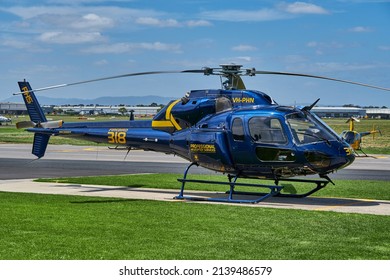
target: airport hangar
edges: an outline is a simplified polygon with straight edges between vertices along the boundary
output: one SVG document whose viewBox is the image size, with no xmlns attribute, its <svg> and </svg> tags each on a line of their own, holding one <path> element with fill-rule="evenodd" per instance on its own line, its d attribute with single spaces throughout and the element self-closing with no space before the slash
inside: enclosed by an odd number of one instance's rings
<svg viewBox="0 0 390 280">
<path fill-rule="evenodd" d="M 371 118 L 390 119 L 390 109 L 386 108 L 371 108 L 349 107 L 314 107 L 311 111 L 315 113 L 318 116 L 322 118 L 348 118 L 352 117 L 363 118 L 368 117 L 366 118 Z"/>
</svg>

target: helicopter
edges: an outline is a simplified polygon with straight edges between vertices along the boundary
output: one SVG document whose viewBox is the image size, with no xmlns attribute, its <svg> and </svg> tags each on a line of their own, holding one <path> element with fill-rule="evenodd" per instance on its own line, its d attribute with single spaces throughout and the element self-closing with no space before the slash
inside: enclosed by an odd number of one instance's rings
<svg viewBox="0 0 390 280">
<path fill-rule="evenodd" d="M 12 119 L 10 118 L 8 118 L 4 116 L 0 115 L 0 125 L 2 125 L 2 123 L 9 123 L 7 122 L 12 123 Z"/>
<path fill-rule="evenodd" d="M 177 181 L 181 183 L 180 193 L 174 198 L 188 200 L 205 200 L 215 202 L 250 203 L 258 203 L 272 196 L 305 197 L 323 188 L 329 183 L 334 184 L 328 175 L 351 164 L 355 158 L 353 148 L 310 110 L 318 103 L 319 99 L 309 106 L 288 106 L 280 105 L 267 94 L 257 90 L 247 90 L 241 77 L 267 74 L 272 75 L 284 75 L 322 79 L 352 84 L 390 91 L 390 89 L 327 77 L 287 72 L 259 71 L 254 68 L 243 69 L 241 64 L 223 64 L 216 68 L 205 67 L 201 69 L 176 71 L 156 71 L 132 73 L 40 88 L 33 90 L 26 80 L 19 82 L 20 93 L 23 98 L 31 120 L 17 123 L 17 128 L 23 128 L 34 134 L 32 153 L 39 158 L 44 156 L 50 136 L 72 137 L 127 148 L 128 152 L 133 149 L 138 149 L 176 155 L 191 162 Z M 170 102 L 150 120 L 140 120 L 68 123 L 61 121 L 47 121 L 34 92 L 118 78 L 157 74 L 198 74 L 219 76 L 221 81 L 221 89 L 191 90 L 181 98 Z M 223 197 L 206 198 L 184 195 L 185 185 L 194 182 L 208 184 L 226 185 L 229 189 Z M 192 166 L 199 166 L 227 175 L 227 182 L 188 179 L 187 176 Z M 282 193 L 284 182 L 300 182 L 312 185 L 313 189 L 304 193 Z M 237 187 L 261 188 L 267 190 L 249 192 L 237 191 Z M 238 182 L 239 177 L 257 180 L 252 183 L 244 183 Z M 309 179 L 303 177 L 309 175 L 318 175 L 319 178 Z M 264 180 L 268 180 L 273 183 L 260 183 Z"/>
<path fill-rule="evenodd" d="M 359 156 L 358 151 L 359 151 L 364 154 L 363 155 L 367 157 L 368 156 L 362 149 L 361 145 L 362 141 L 362 137 L 372 134 L 374 138 L 376 133 L 380 133 L 378 134 L 382 135 L 381 131 L 378 129 L 374 129 L 374 128 L 370 131 L 360 132 L 356 131 L 354 123 L 356 122 L 360 122 L 359 118 L 354 117 L 350 117 L 345 123 L 349 123 L 349 130 L 343 130 L 340 136 L 354 149 L 356 155 Z"/>
</svg>

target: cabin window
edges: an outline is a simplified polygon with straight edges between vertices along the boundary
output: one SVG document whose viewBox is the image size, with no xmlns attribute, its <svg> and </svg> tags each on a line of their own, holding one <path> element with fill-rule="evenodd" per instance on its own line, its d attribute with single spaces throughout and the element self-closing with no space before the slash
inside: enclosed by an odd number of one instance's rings
<svg viewBox="0 0 390 280">
<path fill-rule="evenodd" d="M 216 99 L 216 113 L 221 112 L 232 109 L 232 105 L 231 100 L 225 97 L 220 97 Z"/>
<path fill-rule="evenodd" d="M 243 122 L 241 118 L 236 118 L 233 120 L 232 127 L 232 131 L 233 139 L 236 141 L 244 141 L 244 131 Z"/>
<path fill-rule="evenodd" d="M 269 143 L 282 144 L 287 143 L 287 139 L 285 134 L 282 128 L 282 125 L 279 119 L 275 118 L 267 117 L 254 117 L 249 120 L 249 130 L 251 138 L 254 142 L 263 143 Z"/>
</svg>

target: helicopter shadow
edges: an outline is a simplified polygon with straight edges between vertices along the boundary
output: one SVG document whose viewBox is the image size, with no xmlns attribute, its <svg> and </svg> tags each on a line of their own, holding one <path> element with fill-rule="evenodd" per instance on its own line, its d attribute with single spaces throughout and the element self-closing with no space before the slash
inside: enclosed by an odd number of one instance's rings
<svg viewBox="0 0 390 280">
<path fill-rule="evenodd" d="M 278 197 L 274 196 L 258 203 L 240 203 L 218 202 L 216 203 L 235 205 L 257 207 L 265 207 L 283 209 L 308 210 L 309 211 L 327 211 L 347 213 L 384 215 L 390 215 L 390 202 L 384 201 L 367 200 L 350 198 L 337 198 L 315 197 L 291 198 L 293 197 Z M 198 201 L 206 201 L 211 198 L 215 200 L 222 199 L 227 199 L 228 195 L 225 193 L 217 193 L 197 192 L 187 191 L 187 195 L 194 195 L 193 200 Z M 238 201 L 241 200 L 254 200 L 258 198 L 258 196 L 252 195 L 243 195 L 235 194 L 232 198 Z"/>
<path fill-rule="evenodd" d="M 380 205 L 378 201 L 371 200 L 367 200 L 348 198 L 337 198 L 315 197 L 294 198 L 288 197 L 279 197 L 275 196 L 267 199 L 255 205 L 260 205 L 264 204 L 269 205 L 277 205 L 281 206 L 285 205 L 286 207 L 291 206 L 298 206 L 300 205 L 318 207 L 331 207 L 354 206 L 364 207 L 369 206 L 375 206 Z M 222 198 L 227 198 L 229 194 L 223 193 L 197 192 L 187 191 L 187 194 L 191 195 L 195 195 L 197 197 L 205 199 L 211 198 L 215 199 Z M 239 200 L 247 199 L 248 200 L 253 200 L 259 197 L 255 195 L 247 195 L 235 194 L 232 198 Z M 381 202 L 381 204 L 390 204 L 390 202 Z"/>
<path fill-rule="evenodd" d="M 351 206 L 360 207 L 375 206 L 379 205 L 379 202 L 372 200 L 367 200 L 348 198 L 335 198 L 317 197 L 295 198 L 275 197 L 271 197 L 268 202 L 271 203 L 297 204 L 303 205 L 307 205 L 321 207 L 340 207 Z"/>
<path fill-rule="evenodd" d="M 179 190 L 173 189 L 158 189 L 142 188 L 146 185 L 138 184 L 134 184 L 130 186 L 122 186 L 118 187 L 104 186 L 91 185 L 73 184 L 68 184 L 64 185 L 54 185 L 51 187 L 55 187 L 73 189 L 78 192 L 83 193 L 89 193 L 92 195 L 93 193 L 110 192 L 118 192 L 115 197 L 118 197 L 119 192 L 123 192 L 127 193 L 131 192 L 157 194 L 161 194 L 172 195 L 172 197 L 178 194 Z M 144 199 L 149 199 L 146 195 Z M 127 196 L 122 198 L 128 198 Z M 203 194 L 206 195 L 206 193 Z"/>
<path fill-rule="evenodd" d="M 294 209 L 318 211 L 330 211 L 373 214 L 390 215 L 390 202 L 349 198 L 306 197 L 304 198 L 278 197 L 271 197 L 259 203 L 240 203 L 218 202 L 209 202 L 208 199 L 225 199 L 229 196 L 224 192 L 197 191 L 189 190 L 185 194 L 192 198 L 191 200 L 183 199 L 175 199 L 179 192 L 177 189 L 152 189 L 142 188 L 142 184 L 123 187 L 89 186 L 76 184 L 69 184 L 61 187 L 71 188 L 80 193 L 88 193 L 93 197 L 95 192 L 97 196 L 102 196 L 102 192 L 107 192 L 104 199 L 91 201 L 89 200 L 78 202 L 76 203 L 125 203 L 144 200 L 179 201 L 184 202 L 194 202 L 244 206 L 257 207 L 266 207 L 286 209 Z M 243 199 L 255 199 L 259 196 L 251 195 L 234 194 L 233 198 L 238 200 Z M 375 210 L 379 207 L 385 207 L 385 210 Z M 122 198 L 117 200 L 114 198 Z"/>
</svg>

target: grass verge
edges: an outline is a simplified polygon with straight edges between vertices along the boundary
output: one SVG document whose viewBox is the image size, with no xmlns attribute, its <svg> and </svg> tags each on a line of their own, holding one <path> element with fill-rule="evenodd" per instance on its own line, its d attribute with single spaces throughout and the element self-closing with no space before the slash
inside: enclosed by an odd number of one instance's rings
<svg viewBox="0 0 390 280">
<path fill-rule="evenodd" d="M 0 193 L 1 214 L 0 219 L 0 259 L 89 259 L 93 260 L 102 259 L 183 259 L 187 260 L 242 259 L 377 259 L 389 260 L 390 256 L 390 243 L 388 235 L 390 220 L 385 216 L 292 210 L 259 208 L 212 204 L 203 204 L 176 202 L 145 201 L 91 197 L 9 193 Z"/>
</svg>

